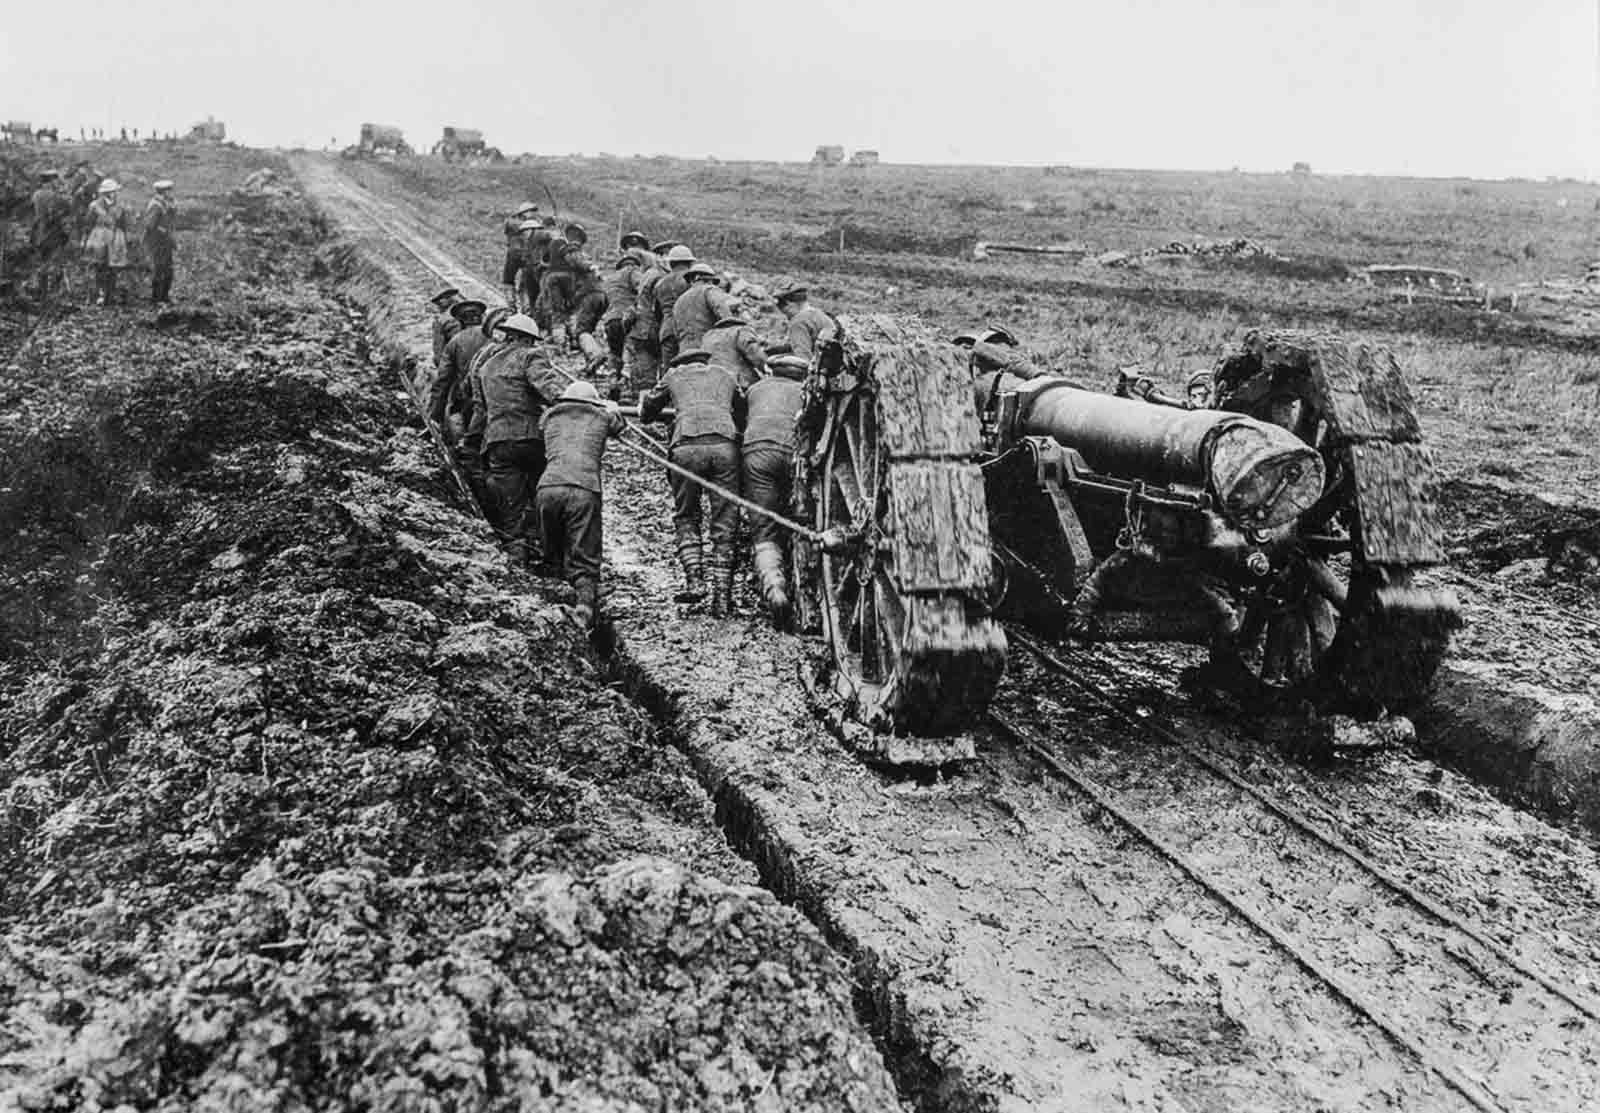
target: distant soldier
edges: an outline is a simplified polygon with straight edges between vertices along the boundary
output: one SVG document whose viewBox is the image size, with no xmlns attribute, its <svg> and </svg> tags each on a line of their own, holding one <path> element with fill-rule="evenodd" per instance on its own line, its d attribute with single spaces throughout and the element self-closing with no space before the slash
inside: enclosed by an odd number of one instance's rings
<svg viewBox="0 0 1600 1113">
<path fill-rule="evenodd" d="M 1191 373 L 1186 382 L 1186 400 L 1190 409 L 1209 409 L 1212 404 L 1212 391 L 1214 375 L 1208 368 Z"/>
<path fill-rule="evenodd" d="M 690 285 L 676 300 L 672 310 L 677 343 L 682 351 L 701 347 L 705 333 L 719 320 L 735 315 L 737 308 L 733 298 L 719 286 L 717 272 L 707 264 L 697 261 L 685 272 Z"/>
<path fill-rule="evenodd" d="M 108 306 L 124 300 L 120 285 L 120 275 L 130 264 L 128 233 L 131 221 L 128 210 L 119 203 L 120 184 L 109 178 L 98 184 L 96 200 L 90 205 L 88 216 L 90 228 L 84 244 L 83 258 L 93 269 L 95 281 L 95 304 Z"/>
<path fill-rule="evenodd" d="M 795 355 L 782 355 L 767 361 L 772 373 L 756 381 L 747 391 L 747 415 L 742 446 L 744 496 L 765 509 L 784 515 L 789 509 L 796 420 L 802 404 L 802 385 L 809 363 Z M 787 625 L 790 613 L 790 598 L 787 583 L 785 546 L 788 540 L 784 529 L 764 516 L 750 516 L 754 563 L 768 614 L 779 627 Z"/>
<path fill-rule="evenodd" d="M 631 232 L 624 235 L 619 242 L 619 256 L 602 279 L 607 305 L 601 325 L 606 345 L 608 366 L 613 377 L 621 381 L 624 398 L 631 401 L 637 394 L 637 388 L 632 381 L 621 380 L 627 365 L 627 341 L 634 323 L 639 290 L 649 271 L 649 242 L 641 233 Z"/>
<path fill-rule="evenodd" d="M 526 228 L 523 252 L 524 262 L 519 281 L 519 312 L 537 317 L 537 303 L 551 245 L 558 238 L 557 221 L 553 214 L 547 214 L 539 221 L 530 223 Z"/>
<path fill-rule="evenodd" d="M 171 180 L 161 180 L 154 183 L 155 195 L 147 204 L 143 217 L 143 242 L 146 254 L 152 265 L 151 299 L 154 305 L 169 302 L 174 270 L 176 207 L 172 199 L 174 184 Z"/>
<path fill-rule="evenodd" d="M 562 229 L 562 234 L 551 240 L 545 254 L 545 265 L 539 284 L 534 316 L 547 336 L 555 339 L 564 336 L 569 345 L 580 335 L 593 330 L 604 307 L 596 304 L 603 296 L 598 275 L 583 249 L 589 239 L 582 224 L 570 223 Z M 594 314 L 587 328 L 572 329 L 572 317 L 580 311 Z M 584 352 L 591 359 L 600 352 L 596 343 L 595 352 Z"/>
<path fill-rule="evenodd" d="M 668 457 L 673 463 L 726 489 L 738 490 L 741 464 L 738 440 L 744 413 L 744 397 L 729 371 L 711 362 L 709 352 L 695 348 L 677 355 L 657 387 L 643 395 L 639 416 L 646 421 L 657 420 L 669 405 L 675 410 Z M 669 471 L 668 483 L 673 495 L 676 542 L 684 583 L 676 598 L 681 602 L 696 602 L 704 598 L 706 566 L 701 535 L 702 490 L 697 483 Z M 731 613 L 734 543 L 738 517 L 736 505 L 717 495 L 709 495 L 711 613 L 721 618 Z"/>
<path fill-rule="evenodd" d="M 602 404 L 594 384 L 581 380 L 568 385 L 559 399 L 541 417 L 546 463 L 538 482 L 535 501 L 545 560 L 557 565 L 576 593 L 576 612 L 585 627 L 592 626 L 597 611 L 602 554 L 602 489 L 601 460 L 609 439 L 620 436 L 627 426 L 614 405 Z"/>
<path fill-rule="evenodd" d="M 642 330 L 654 343 L 653 357 L 657 367 L 671 362 L 678 352 L 672 314 L 676 301 L 688 287 L 687 271 L 697 260 L 687 244 L 673 244 L 663 255 L 668 270 L 653 280 L 648 280 L 641 289 L 637 304 L 638 320 L 635 327 L 636 335 Z"/>
<path fill-rule="evenodd" d="M 719 320 L 704 335 L 701 346 L 712 354 L 712 361 L 733 372 L 739 387 L 748 390 L 766 371 L 767 351 L 753 327 L 737 314 L 733 313 Z"/>
<path fill-rule="evenodd" d="M 491 504 L 485 483 L 485 467 L 482 455 L 483 439 L 487 424 L 485 410 L 476 402 L 479 396 L 478 373 L 487 360 L 507 346 L 505 334 L 500 331 L 500 326 L 511 314 L 509 307 L 499 306 L 488 311 L 478 329 L 484 341 L 467 365 L 465 394 L 469 400 L 470 411 L 462 439 L 457 451 L 478 496 L 480 506 L 488 513 Z"/>
<path fill-rule="evenodd" d="M 526 232 L 524 224 L 538 213 L 538 205 L 530 201 L 521 203 L 503 222 L 503 232 L 505 240 L 505 255 L 502 271 L 502 284 L 505 290 L 507 304 L 521 308 L 517 295 L 518 277 L 525 263 Z"/>
<path fill-rule="evenodd" d="M 31 196 L 32 216 L 30 239 L 39 263 L 37 290 L 41 299 L 48 298 L 64 280 L 60 257 L 71 241 L 69 228 L 70 204 L 60 187 L 60 172 L 52 169 L 40 172 L 40 185 Z"/>
<path fill-rule="evenodd" d="M 431 328 L 433 359 L 435 367 L 439 365 L 445 345 L 460 327 L 459 323 L 450 312 L 450 308 L 463 298 L 456 287 L 448 287 L 439 291 L 429 300 L 434 309 Z"/>
<path fill-rule="evenodd" d="M 809 304 L 809 289 L 802 285 L 795 285 L 782 290 L 777 296 L 777 306 L 788 321 L 784 343 L 770 349 L 776 354 L 791 354 L 809 363 L 813 360 L 816 351 L 822 342 L 833 337 L 837 330 L 836 323 L 827 313 Z"/>
<path fill-rule="evenodd" d="M 540 332 L 534 319 L 520 314 L 505 319 L 499 327 L 507 342 L 473 369 L 474 405 L 485 413 L 482 450 L 487 466 L 486 485 L 490 495 L 489 519 L 513 559 L 525 562 L 536 557 L 537 536 L 527 509 L 545 466 L 545 448 L 540 421 L 548 405 L 560 396 L 565 383 L 538 342 Z"/>
</svg>

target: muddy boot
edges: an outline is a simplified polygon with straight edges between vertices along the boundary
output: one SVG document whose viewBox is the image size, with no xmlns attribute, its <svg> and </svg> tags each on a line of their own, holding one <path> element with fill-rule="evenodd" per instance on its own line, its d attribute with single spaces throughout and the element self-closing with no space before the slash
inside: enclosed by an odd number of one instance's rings
<svg viewBox="0 0 1600 1113">
<path fill-rule="evenodd" d="M 733 576 L 734 572 L 731 548 L 718 544 L 713 549 L 708 568 L 710 596 L 709 613 L 714 617 L 730 617 L 733 613 Z"/>
<path fill-rule="evenodd" d="M 683 577 L 682 586 L 674 596 L 674 602 L 692 604 L 701 602 L 705 597 L 705 586 L 702 565 L 702 553 L 699 541 L 691 543 L 680 543 L 678 554 Z"/>
<path fill-rule="evenodd" d="M 787 589 L 782 549 L 778 543 L 764 540 L 754 546 L 754 562 L 764 604 L 775 627 L 783 630 L 788 626 L 791 607 Z"/>
</svg>

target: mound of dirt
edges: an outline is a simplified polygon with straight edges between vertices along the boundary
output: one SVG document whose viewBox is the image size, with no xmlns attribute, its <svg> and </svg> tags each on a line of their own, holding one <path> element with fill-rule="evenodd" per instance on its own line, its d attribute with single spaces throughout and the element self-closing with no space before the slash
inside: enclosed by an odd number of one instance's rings
<svg viewBox="0 0 1600 1113">
<path fill-rule="evenodd" d="M 180 308 L 157 315 L 79 311 L 50 324 L 7 386 L 0 429 L 1 513 L 19 525 L 0 549 L 0 1108 L 879 1109 L 896 1105 L 881 1059 L 851 1010 L 849 973 L 805 920 L 749 884 L 754 872 L 728 848 L 685 761 L 608 681 L 564 601 L 565 589 L 508 566 L 487 529 L 457 510 L 386 364 L 370 362 L 360 316 L 310 280 L 320 225 L 296 193 L 229 195 L 233 153 L 221 150 L 208 203 L 218 214 L 180 248 Z"/>
</svg>

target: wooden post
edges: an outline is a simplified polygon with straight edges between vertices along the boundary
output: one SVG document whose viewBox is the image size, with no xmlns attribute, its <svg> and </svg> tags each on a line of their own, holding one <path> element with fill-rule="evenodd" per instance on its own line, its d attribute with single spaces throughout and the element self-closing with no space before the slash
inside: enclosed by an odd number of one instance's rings
<svg viewBox="0 0 1600 1113">
<path fill-rule="evenodd" d="M 845 232 L 843 227 L 841 226 L 839 230 L 838 249 L 838 253 L 844 253 L 845 247 Z"/>
</svg>

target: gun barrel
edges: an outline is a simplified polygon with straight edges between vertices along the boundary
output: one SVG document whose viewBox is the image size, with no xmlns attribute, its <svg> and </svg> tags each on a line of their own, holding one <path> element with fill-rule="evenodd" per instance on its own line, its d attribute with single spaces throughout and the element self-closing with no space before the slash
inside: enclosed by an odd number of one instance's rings
<svg viewBox="0 0 1600 1113">
<path fill-rule="evenodd" d="M 1046 436 L 1075 451 L 1097 472 L 1159 484 L 1185 484 L 1211 490 L 1225 515 L 1246 527 L 1269 528 L 1288 524 L 1309 509 L 1323 493 L 1324 471 L 1320 454 L 1284 428 L 1243 415 L 1217 411 L 1176 409 L 1073 387 L 1059 380 L 1035 379 L 1021 385 L 1013 432 L 1020 436 Z"/>
</svg>

